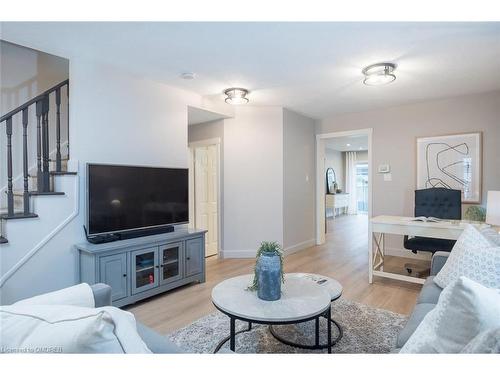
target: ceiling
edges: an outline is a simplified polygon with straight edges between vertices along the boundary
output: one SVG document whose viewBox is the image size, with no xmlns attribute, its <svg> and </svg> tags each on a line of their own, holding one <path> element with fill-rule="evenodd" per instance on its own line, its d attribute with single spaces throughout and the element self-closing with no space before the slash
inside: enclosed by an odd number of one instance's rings
<svg viewBox="0 0 500 375">
<path fill-rule="evenodd" d="M 347 112 L 355 112 L 432 99 L 496 90 L 500 89 L 500 23 L 287 23 L 145 23 L 141 22 L 129 23 L 112 22 L 100 23 L 51 23 L 24 22 L 18 23 L 2 23 L 2 39 L 68 58 L 80 57 L 113 65 L 139 76 L 196 92 L 201 95 L 223 99 L 221 92 L 229 86 L 241 86 L 249 89 L 251 104 L 264 105 L 281 105 L 317 119 Z M 388 86 L 370 87 L 363 85 L 361 70 L 364 66 L 381 61 L 397 62 L 397 80 Z M 184 72 L 196 72 L 197 79 L 184 81 L 178 76 Z"/>
<path fill-rule="evenodd" d="M 368 137 L 364 135 L 362 136 L 350 136 L 340 137 L 325 139 L 325 148 L 338 151 L 364 151 L 368 150 Z"/>
</svg>

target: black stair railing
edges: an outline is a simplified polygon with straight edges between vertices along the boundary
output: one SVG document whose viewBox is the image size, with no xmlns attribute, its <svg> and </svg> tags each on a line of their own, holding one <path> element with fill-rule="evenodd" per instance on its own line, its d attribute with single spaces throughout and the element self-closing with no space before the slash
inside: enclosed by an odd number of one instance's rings
<svg viewBox="0 0 500 375">
<path fill-rule="evenodd" d="M 5 219 L 30 216 L 29 183 L 28 185 L 29 173 L 28 146 L 28 128 L 29 124 L 28 113 L 30 106 L 35 105 L 36 112 L 37 130 L 36 134 L 37 140 L 37 147 L 36 154 L 37 162 L 36 166 L 37 170 L 37 193 L 44 193 L 50 192 L 50 173 L 49 120 L 50 102 L 51 94 L 55 95 L 56 115 L 56 158 L 55 162 L 56 168 L 55 172 L 62 172 L 61 137 L 61 90 L 65 85 L 69 93 L 69 80 L 65 80 L 6 114 L 0 117 L 0 125 L 5 122 L 7 139 L 7 214 L 0 217 Z M 13 117 L 20 114 L 22 117 L 22 129 L 23 181 L 23 212 L 17 215 L 14 211 L 13 168 L 13 147 L 12 143 L 13 127 Z"/>
</svg>

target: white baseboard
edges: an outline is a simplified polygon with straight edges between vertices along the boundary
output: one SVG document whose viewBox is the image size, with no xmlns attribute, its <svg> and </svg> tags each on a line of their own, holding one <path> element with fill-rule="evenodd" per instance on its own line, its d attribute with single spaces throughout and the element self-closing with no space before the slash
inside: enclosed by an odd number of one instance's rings
<svg viewBox="0 0 500 375">
<path fill-rule="evenodd" d="M 222 259 L 237 258 L 255 258 L 256 254 L 256 250 L 221 250 L 220 252 L 220 256 Z"/>
<path fill-rule="evenodd" d="M 290 246 L 285 248 L 284 251 L 284 256 L 289 255 L 308 248 L 316 245 L 316 243 L 315 239 L 309 239 L 309 240 Z"/>
<path fill-rule="evenodd" d="M 410 250 L 399 248 L 392 248 L 386 247 L 385 250 L 385 254 L 391 256 L 395 256 L 407 258 L 412 259 L 427 260 L 431 260 L 432 254 L 428 252 L 417 252 L 417 254 L 415 254 Z"/>
<path fill-rule="evenodd" d="M 257 250 L 220 250 L 220 256 L 222 259 L 237 258 L 255 258 Z M 311 239 L 288 247 L 284 248 L 284 255 L 286 256 L 316 245 L 315 239 Z"/>
</svg>

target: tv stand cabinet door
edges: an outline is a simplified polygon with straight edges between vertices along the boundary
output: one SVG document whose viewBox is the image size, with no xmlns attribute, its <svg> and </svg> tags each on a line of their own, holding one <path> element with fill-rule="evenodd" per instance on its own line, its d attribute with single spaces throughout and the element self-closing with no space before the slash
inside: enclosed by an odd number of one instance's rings
<svg viewBox="0 0 500 375">
<path fill-rule="evenodd" d="M 185 258 L 185 277 L 189 277 L 198 274 L 202 273 L 204 268 L 204 242 L 202 238 L 196 238 L 192 239 L 186 240 Z"/>
<path fill-rule="evenodd" d="M 153 247 L 131 252 L 131 266 L 132 272 L 131 276 L 132 280 L 132 294 L 136 294 L 159 286 L 159 282 L 158 277 L 159 273 L 158 271 L 159 267 L 158 256 L 158 247 Z"/>
<path fill-rule="evenodd" d="M 127 255 L 126 253 L 121 253 L 119 254 L 104 256 L 99 258 L 99 281 L 108 285 L 111 286 L 112 292 L 112 301 L 115 301 L 124 298 L 128 296 L 127 288 L 128 282 Z"/>
<path fill-rule="evenodd" d="M 168 284 L 169 283 L 183 279 L 183 262 L 184 246 L 184 242 L 178 242 L 160 246 L 159 249 L 160 275 L 160 285 Z"/>
</svg>

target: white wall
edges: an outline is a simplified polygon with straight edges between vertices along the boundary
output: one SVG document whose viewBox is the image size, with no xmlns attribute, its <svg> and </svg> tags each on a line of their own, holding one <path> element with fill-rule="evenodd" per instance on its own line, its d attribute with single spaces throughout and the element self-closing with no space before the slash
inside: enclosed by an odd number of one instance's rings
<svg viewBox="0 0 500 375">
<path fill-rule="evenodd" d="M 356 151 L 356 156 L 357 162 L 368 162 L 368 151 Z"/>
<path fill-rule="evenodd" d="M 223 257 L 253 257 L 261 241 L 277 241 L 283 244 L 283 112 L 281 107 L 270 106 L 264 107 L 241 106 L 235 108 L 235 118 L 224 120 L 224 214 L 225 220 Z"/>
<path fill-rule="evenodd" d="M 479 131 L 483 131 L 483 204 L 486 199 L 486 191 L 491 190 L 500 190 L 500 175 L 499 171 L 500 159 L 500 92 L 494 92 L 419 103 L 380 110 L 348 114 L 325 119 L 317 123 L 317 133 L 324 133 L 365 128 L 373 128 L 373 170 L 376 171 L 379 164 L 387 164 L 391 165 L 392 181 L 386 182 L 381 174 L 373 173 L 373 215 L 413 215 L 414 199 L 414 191 L 416 187 L 416 137 Z M 388 246 L 401 247 L 401 239 L 388 241 Z"/>
<path fill-rule="evenodd" d="M 190 125 L 188 128 L 188 142 L 195 142 L 210 139 L 217 138 L 221 138 L 221 141 L 223 141 L 224 135 L 224 120 L 216 120 L 214 121 L 206 122 L 194 125 Z"/>
<path fill-rule="evenodd" d="M 78 282 L 77 263 L 77 253 L 72 247 L 76 242 L 84 241 L 83 228 L 85 213 L 85 162 L 92 162 L 179 167 L 188 167 L 187 128 L 187 105 L 200 105 L 201 98 L 195 94 L 121 73 L 115 69 L 86 62 L 85 60 L 71 60 L 70 67 L 71 95 L 70 118 L 71 128 L 70 132 L 71 158 L 79 161 L 80 187 L 79 215 L 46 245 L 11 278 L 2 287 L 3 303 L 8 303 L 18 299 L 72 285 Z M 16 244 L 15 238 L 9 238 L 11 248 L 1 250 L 17 251 L 21 255 L 31 249 L 15 248 Z M 2 270 L 11 268 L 10 262 Z M 41 226 L 44 218 L 39 218 Z"/>
<path fill-rule="evenodd" d="M 314 234 L 315 222 L 314 211 L 315 189 L 315 121 L 309 118 L 284 108 L 283 113 L 283 213 L 283 224 L 284 228 L 283 237 L 283 245 L 286 252 L 297 251 L 311 246 L 315 244 Z"/>
</svg>

